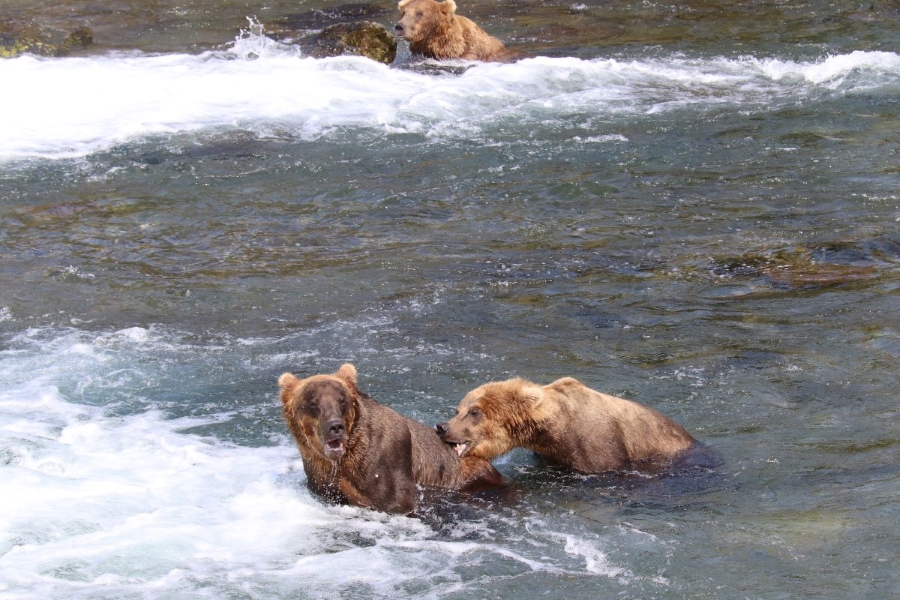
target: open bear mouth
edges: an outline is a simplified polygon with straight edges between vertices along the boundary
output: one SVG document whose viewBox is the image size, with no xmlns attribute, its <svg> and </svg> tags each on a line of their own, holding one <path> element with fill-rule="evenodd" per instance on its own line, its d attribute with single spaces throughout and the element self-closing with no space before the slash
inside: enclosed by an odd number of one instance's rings
<svg viewBox="0 0 900 600">
<path fill-rule="evenodd" d="M 338 451 L 342 449 L 343 444 L 341 439 L 330 440 L 330 441 L 326 442 L 326 450 Z"/>
<path fill-rule="evenodd" d="M 457 453 L 459 457 L 462 457 L 465 452 L 468 448 L 468 442 L 455 443 L 451 442 L 450 444 Z"/>
</svg>

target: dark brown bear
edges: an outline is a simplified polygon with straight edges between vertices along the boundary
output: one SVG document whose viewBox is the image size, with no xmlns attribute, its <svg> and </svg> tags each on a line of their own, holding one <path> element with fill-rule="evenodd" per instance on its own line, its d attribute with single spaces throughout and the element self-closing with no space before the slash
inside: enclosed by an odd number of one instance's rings
<svg viewBox="0 0 900 600">
<path fill-rule="evenodd" d="M 555 463 L 570 467 L 582 473 L 596 473 L 625 470 L 658 471 L 666 468 L 693 449 L 697 443 L 685 429 L 664 415 L 642 404 L 596 391 L 567 376 L 543 387 L 520 378 L 485 384 L 468 393 L 459 404 L 457 414 L 449 422 L 436 425 L 439 435 L 463 457 L 475 457 L 490 460 L 516 447 L 527 448 Z"/>
<path fill-rule="evenodd" d="M 358 390 L 356 368 L 351 364 L 344 364 L 334 375 L 315 375 L 303 380 L 287 372 L 279 378 L 280 398 L 283 404 L 283 415 L 300 451 L 310 490 L 335 503 L 350 504 L 390 513 L 409 514 L 415 512 L 418 494 L 417 485 L 465 491 L 503 485 L 503 477 L 488 461 L 474 457 L 460 458 L 431 428 L 402 416 Z"/>
</svg>

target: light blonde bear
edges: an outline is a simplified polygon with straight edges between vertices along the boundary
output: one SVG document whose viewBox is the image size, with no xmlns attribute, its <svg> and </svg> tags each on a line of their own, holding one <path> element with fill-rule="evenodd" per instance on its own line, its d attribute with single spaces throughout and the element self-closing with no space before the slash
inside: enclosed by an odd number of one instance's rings
<svg viewBox="0 0 900 600">
<path fill-rule="evenodd" d="M 437 424 L 436 429 L 442 439 L 453 446 L 459 456 L 491 460 L 517 447 L 527 448 L 551 461 L 583 473 L 601 473 L 609 471 L 637 470 L 651 472 L 660 471 L 688 453 L 698 443 L 685 429 L 664 415 L 642 404 L 595 391 L 569 376 L 542 386 L 520 378 L 484 384 L 468 393 L 459 404 L 456 415 L 449 422 Z"/>
<path fill-rule="evenodd" d="M 408 42 L 412 53 L 435 59 L 458 59 L 500 62 L 510 61 L 516 57 L 514 53 L 508 50 L 500 40 L 491 36 L 468 18 L 456 15 L 456 4 L 454 0 L 444 0 L 440 2 L 433 0 L 401 0 L 398 5 L 400 19 L 395 27 L 397 34 Z"/>
</svg>

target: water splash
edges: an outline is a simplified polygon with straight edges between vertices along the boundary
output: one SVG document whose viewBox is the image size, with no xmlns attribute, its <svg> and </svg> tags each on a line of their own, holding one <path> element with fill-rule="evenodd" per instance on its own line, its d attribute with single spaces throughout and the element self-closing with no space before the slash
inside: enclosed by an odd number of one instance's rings
<svg viewBox="0 0 900 600">
<path fill-rule="evenodd" d="M 583 557 L 585 561 L 585 568 L 591 573 L 612 578 L 627 577 L 634 575 L 629 570 L 615 565 L 610 560 L 607 554 L 594 543 L 587 540 L 570 535 L 565 535 L 565 553 Z"/>
<path fill-rule="evenodd" d="M 282 57 L 298 57 L 302 56 L 300 49 L 294 45 L 281 43 L 265 35 L 265 26 L 254 16 L 247 16 L 248 28 L 241 28 L 229 50 L 229 54 L 241 60 L 257 60 L 261 58 Z"/>
</svg>

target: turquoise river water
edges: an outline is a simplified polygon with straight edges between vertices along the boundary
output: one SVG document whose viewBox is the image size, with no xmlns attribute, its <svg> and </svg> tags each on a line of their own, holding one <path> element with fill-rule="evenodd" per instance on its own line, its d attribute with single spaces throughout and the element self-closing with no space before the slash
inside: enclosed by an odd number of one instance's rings
<svg viewBox="0 0 900 600">
<path fill-rule="evenodd" d="M 883 599 L 900 596 L 900 8 L 896 2 L 786 2 L 490 1 L 458 9 L 530 57 L 513 64 L 422 64 L 406 56 L 390 67 L 354 57 L 312 59 L 259 33 L 275 16 L 334 6 L 326 2 L 147 1 L 98 3 L 3 0 L 0 8 L 17 18 L 93 27 L 94 47 L 64 58 L 17 57 L 0 64 L 0 598 L 248 598 Z M 599 390 L 639 400 L 677 419 L 711 449 L 717 465 L 663 476 L 579 476 L 542 465 L 522 450 L 496 461 L 517 486 L 511 494 L 442 499 L 423 521 L 323 503 L 306 490 L 300 458 L 280 418 L 277 375 L 332 372 L 345 360 L 357 364 L 362 389 L 402 413 L 430 424 L 444 419 L 469 388 L 516 374 L 543 383 L 568 374 Z"/>
</svg>

